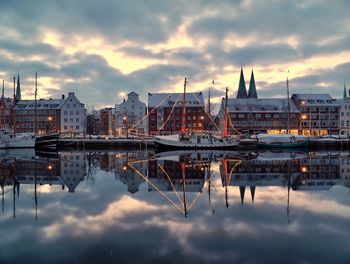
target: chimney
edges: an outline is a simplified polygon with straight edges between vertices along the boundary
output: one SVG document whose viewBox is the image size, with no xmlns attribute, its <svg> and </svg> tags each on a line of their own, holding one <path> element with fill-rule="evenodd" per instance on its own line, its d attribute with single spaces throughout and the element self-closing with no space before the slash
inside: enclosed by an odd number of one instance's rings
<svg viewBox="0 0 350 264">
<path fill-rule="evenodd" d="M 66 99 L 65 98 L 65 95 L 63 93 L 62 95 L 62 100 Z"/>
<path fill-rule="evenodd" d="M 125 103 L 125 97 L 123 100 L 123 103 Z"/>
<path fill-rule="evenodd" d="M 349 90 L 349 98 L 350 96 L 350 88 Z"/>
</svg>

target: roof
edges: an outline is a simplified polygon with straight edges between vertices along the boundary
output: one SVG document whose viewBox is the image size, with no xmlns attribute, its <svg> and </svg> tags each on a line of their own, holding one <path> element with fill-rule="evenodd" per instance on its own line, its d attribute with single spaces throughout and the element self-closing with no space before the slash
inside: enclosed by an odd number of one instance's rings
<svg viewBox="0 0 350 264">
<path fill-rule="evenodd" d="M 177 106 L 182 106 L 183 97 L 183 93 L 149 93 L 148 96 L 148 107 L 151 108 L 158 106 L 158 105 L 164 107 L 172 107 L 177 100 Z M 187 101 L 186 107 L 193 107 L 204 106 L 204 99 L 203 94 L 204 93 L 201 92 L 197 93 L 186 93 L 186 103 Z"/>
<path fill-rule="evenodd" d="M 236 99 L 228 99 L 228 112 L 253 112 L 257 113 L 266 112 L 270 113 L 273 112 L 283 112 L 283 113 L 287 112 L 287 106 L 288 102 L 287 99 L 271 98 L 264 98 L 260 99 L 256 98 L 240 98 Z M 298 113 L 300 112 L 293 101 L 290 99 L 290 113 Z"/>
<path fill-rule="evenodd" d="M 243 71 L 243 69 L 241 68 L 239 84 L 237 94 L 237 98 L 246 98 L 247 96 L 247 94 L 245 82 Z"/>
<path fill-rule="evenodd" d="M 338 104 L 335 99 L 334 99 L 328 94 L 293 94 L 291 99 L 295 98 L 298 100 L 306 102 L 305 103 L 305 104 L 309 104 L 320 105 L 318 104 L 327 105 L 338 105 Z"/>
<path fill-rule="evenodd" d="M 62 99 L 47 99 L 49 100 L 40 99 L 39 101 L 38 99 L 36 103 L 38 111 L 40 109 L 59 109 L 64 102 L 66 100 Z M 17 102 L 16 107 L 18 109 L 34 109 L 35 100 L 21 100 Z"/>
</svg>

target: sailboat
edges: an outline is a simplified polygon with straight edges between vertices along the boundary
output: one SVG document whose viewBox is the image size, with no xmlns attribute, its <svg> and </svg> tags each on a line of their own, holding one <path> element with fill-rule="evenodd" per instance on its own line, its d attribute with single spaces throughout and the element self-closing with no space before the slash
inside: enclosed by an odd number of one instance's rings
<svg viewBox="0 0 350 264">
<path fill-rule="evenodd" d="M 0 149 L 13 148 L 34 148 L 35 146 L 36 137 L 34 133 L 16 133 L 16 104 L 15 81 L 15 77 L 13 78 L 14 82 L 13 104 L 13 126 L 11 130 L 11 128 L 1 129 L 0 132 Z M 18 80 L 17 86 L 19 85 L 19 81 Z"/>
<path fill-rule="evenodd" d="M 257 147 L 262 148 L 303 148 L 308 147 L 309 141 L 306 136 L 300 135 L 294 135 L 289 133 L 290 131 L 290 109 L 289 86 L 289 81 L 287 77 L 286 87 L 287 85 L 287 118 L 288 116 L 287 125 L 287 133 L 285 134 L 259 134 L 256 136 L 257 142 Z"/>
<path fill-rule="evenodd" d="M 155 136 L 155 140 L 156 146 L 161 147 L 171 148 L 190 149 L 215 149 L 232 148 L 238 146 L 239 142 L 238 138 L 231 136 L 227 136 L 227 128 L 228 127 L 224 128 L 224 132 L 222 136 L 216 135 L 211 134 L 213 133 L 195 132 L 190 132 L 186 131 L 186 89 L 187 81 L 185 77 L 184 86 L 183 99 L 182 120 L 181 133 L 179 134 L 160 136 Z M 227 119 L 227 107 L 226 105 L 225 113 L 226 121 Z M 227 96 L 227 88 L 226 90 L 226 98 Z M 227 122 L 224 123 L 227 125 Z"/>
</svg>

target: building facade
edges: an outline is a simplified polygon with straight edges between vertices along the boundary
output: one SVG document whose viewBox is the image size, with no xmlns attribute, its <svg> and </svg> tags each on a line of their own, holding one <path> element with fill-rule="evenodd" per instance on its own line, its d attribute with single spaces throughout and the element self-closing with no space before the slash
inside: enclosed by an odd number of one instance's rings
<svg viewBox="0 0 350 264">
<path fill-rule="evenodd" d="M 121 103 L 115 106 L 115 127 L 117 136 L 126 136 L 126 130 L 128 130 L 128 134 L 132 135 L 143 136 L 148 135 L 148 128 L 146 114 L 147 116 L 147 109 L 146 104 L 139 100 L 139 95 L 133 91 L 128 94 L 128 98 Z"/>
<path fill-rule="evenodd" d="M 0 129 L 2 129 L 9 128 L 12 122 L 12 116 L 13 100 L 9 98 L 6 98 L 3 94 L 0 99 Z"/>
<path fill-rule="evenodd" d="M 85 114 L 86 112 L 84 105 L 79 102 L 74 93 L 70 93 L 66 99 L 63 94 L 61 99 L 41 99 L 36 101 L 34 100 L 21 100 L 16 103 L 16 128 L 17 132 L 35 132 L 39 134 L 48 133 L 59 133 L 63 132 L 82 133 L 86 130 Z M 35 120 L 36 122 L 36 132 L 35 129 Z M 35 118 L 35 112 L 36 114 L 36 121 Z"/>
<path fill-rule="evenodd" d="M 81 103 L 78 99 L 73 92 L 69 92 L 67 97 L 64 101 L 61 106 L 61 118 L 60 122 L 61 126 L 60 131 L 63 132 L 71 132 L 85 134 L 86 132 L 86 110 L 84 104 Z"/>
<path fill-rule="evenodd" d="M 228 114 L 227 123 L 228 132 L 232 134 L 237 130 L 240 133 L 246 134 L 271 133 L 285 133 L 289 128 L 289 133 L 298 134 L 300 112 L 295 105 L 293 101 L 289 100 L 290 107 L 289 122 L 288 126 L 288 99 L 278 99 L 274 98 L 270 99 L 265 99 L 243 98 L 241 99 L 228 99 L 227 106 L 227 110 Z M 225 100 L 223 100 L 221 106 L 219 114 L 220 126 L 222 130 L 224 125 Z"/>
<path fill-rule="evenodd" d="M 148 127 L 149 135 L 167 135 L 181 132 L 183 113 L 183 93 L 148 93 Z M 187 93 L 185 102 L 186 106 L 186 111 L 184 125 L 185 123 L 185 129 L 189 131 L 200 131 L 204 130 L 206 115 L 204 102 L 204 98 L 202 92 L 197 93 Z"/>
<path fill-rule="evenodd" d="M 297 107 L 300 111 L 300 134 L 308 136 L 323 135 L 334 135 L 339 134 L 339 113 L 341 107 L 339 103 L 328 94 L 293 94 L 291 98 L 294 102 Z"/>
<path fill-rule="evenodd" d="M 115 122 L 114 109 L 110 107 L 111 108 L 105 108 L 100 110 L 99 113 L 99 135 L 115 135 Z"/>
<path fill-rule="evenodd" d="M 41 99 L 36 101 L 36 133 L 40 134 L 47 133 L 55 133 L 61 131 L 61 112 L 60 108 L 64 100 L 62 99 L 49 99 L 47 100 Z M 35 100 L 19 100 L 16 105 L 16 128 L 17 132 L 22 133 L 31 132 L 35 132 Z"/>
</svg>

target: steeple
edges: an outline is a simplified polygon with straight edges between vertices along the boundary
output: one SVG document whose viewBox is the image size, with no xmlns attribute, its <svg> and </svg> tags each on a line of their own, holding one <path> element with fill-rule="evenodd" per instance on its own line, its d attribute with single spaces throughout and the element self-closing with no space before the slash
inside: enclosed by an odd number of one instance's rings
<svg viewBox="0 0 350 264">
<path fill-rule="evenodd" d="M 1 98 L 4 98 L 4 92 L 5 88 L 4 81 L 3 79 L 2 86 L 2 93 Z"/>
<path fill-rule="evenodd" d="M 253 70 L 252 70 L 250 82 L 249 87 L 248 94 L 248 98 L 257 98 L 257 93 L 256 88 L 254 75 Z"/>
<path fill-rule="evenodd" d="M 18 72 L 17 82 L 16 95 L 16 99 L 17 101 L 21 100 L 21 96 L 20 81 L 20 77 Z"/>
<path fill-rule="evenodd" d="M 347 96 L 346 90 L 346 86 L 344 82 L 343 98 L 344 100 Z"/>
<path fill-rule="evenodd" d="M 247 94 L 245 82 L 243 71 L 242 67 L 241 70 L 239 84 L 238 90 L 236 98 L 246 98 L 247 96 Z"/>
</svg>

